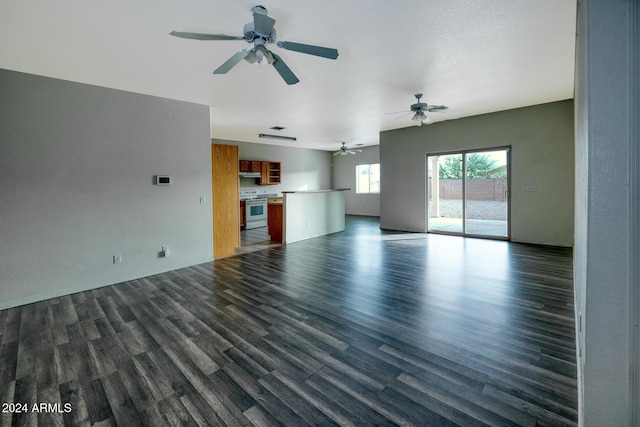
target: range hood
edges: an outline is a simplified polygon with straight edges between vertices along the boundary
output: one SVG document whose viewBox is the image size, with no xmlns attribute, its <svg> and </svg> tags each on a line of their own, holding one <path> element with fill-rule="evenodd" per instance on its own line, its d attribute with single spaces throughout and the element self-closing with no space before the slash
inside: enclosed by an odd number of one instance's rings
<svg viewBox="0 0 640 427">
<path fill-rule="evenodd" d="M 259 172 L 240 172 L 239 175 L 240 177 L 245 178 L 261 178 L 261 173 Z"/>
</svg>

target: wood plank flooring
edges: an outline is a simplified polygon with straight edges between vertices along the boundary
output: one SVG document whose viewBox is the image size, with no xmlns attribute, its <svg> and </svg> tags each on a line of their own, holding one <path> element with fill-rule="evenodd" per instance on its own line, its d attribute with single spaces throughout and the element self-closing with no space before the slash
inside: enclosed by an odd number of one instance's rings
<svg viewBox="0 0 640 427">
<path fill-rule="evenodd" d="M 381 232 L 376 219 L 348 216 L 346 231 L 284 246 L 278 246 L 180 270 L 16 308 L 0 311 L 0 402 L 4 402 L 0 426 L 70 425 L 173 426 L 317 425 L 518 426 L 577 425 L 576 364 L 573 307 L 571 250 L 448 236 Z M 35 412 L 33 404 L 50 404 Z"/>
</svg>

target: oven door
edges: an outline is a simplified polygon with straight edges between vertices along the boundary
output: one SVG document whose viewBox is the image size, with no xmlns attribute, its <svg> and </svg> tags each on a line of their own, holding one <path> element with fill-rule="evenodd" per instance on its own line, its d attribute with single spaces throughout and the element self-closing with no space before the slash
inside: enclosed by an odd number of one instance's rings
<svg viewBox="0 0 640 427">
<path fill-rule="evenodd" d="M 245 203 L 245 209 L 246 229 L 262 227 L 267 226 L 267 200 L 247 200 Z"/>
</svg>

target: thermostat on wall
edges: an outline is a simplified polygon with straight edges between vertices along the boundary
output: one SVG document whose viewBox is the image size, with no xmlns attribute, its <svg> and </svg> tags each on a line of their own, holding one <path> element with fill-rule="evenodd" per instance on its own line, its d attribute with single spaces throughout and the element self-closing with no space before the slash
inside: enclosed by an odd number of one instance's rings
<svg viewBox="0 0 640 427">
<path fill-rule="evenodd" d="M 172 183 L 172 177 L 170 176 L 162 175 L 158 175 L 155 177 L 155 181 L 156 185 L 164 185 L 164 186 L 173 184 Z"/>
</svg>

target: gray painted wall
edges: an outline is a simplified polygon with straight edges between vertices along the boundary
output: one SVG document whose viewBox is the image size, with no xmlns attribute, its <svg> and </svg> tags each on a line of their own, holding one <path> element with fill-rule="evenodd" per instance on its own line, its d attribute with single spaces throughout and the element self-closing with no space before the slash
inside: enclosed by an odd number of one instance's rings
<svg viewBox="0 0 640 427">
<path fill-rule="evenodd" d="M 211 187 L 209 107 L 9 71 L 0 71 L 0 309 L 132 279 L 212 260 Z M 168 174 L 174 177 L 174 186 L 162 187 L 152 185 L 153 175 Z M 171 253 L 169 258 L 158 258 L 162 245 L 169 245 Z M 122 264 L 113 265 L 113 254 L 122 254 Z M 200 204 L 199 196 L 205 196 L 207 204 Z"/>
<path fill-rule="evenodd" d="M 426 229 L 426 154 L 479 148 L 511 146 L 511 241 L 566 246 L 573 246 L 574 138 L 573 101 L 559 102 L 436 123 L 427 126 L 413 127 L 384 132 L 380 134 L 381 186 L 381 228 L 421 232 Z M 537 186 L 537 192 L 525 192 L 526 186 Z"/>
<path fill-rule="evenodd" d="M 585 0 L 579 2 L 576 77 L 576 217 L 574 259 L 575 300 L 577 318 L 582 317 L 582 324 L 576 327 L 579 347 L 578 380 L 581 426 L 616 426 L 639 425 L 640 421 L 631 422 L 634 402 L 638 406 L 638 399 L 632 395 L 633 367 L 632 311 L 639 308 L 633 306 L 634 292 L 638 292 L 637 277 L 633 277 L 634 267 L 639 262 L 632 242 L 633 222 L 632 213 L 637 207 L 631 162 L 638 149 L 638 136 L 631 133 L 639 118 L 632 115 L 630 95 L 635 87 L 637 100 L 637 58 L 638 46 L 634 43 L 631 22 L 638 22 L 638 7 L 633 0 L 615 1 Z"/>
<path fill-rule="evenodd" d="M 366 147 L 351 147 L 353 148 L 362 149 L 362 152 L 352 155 L 341 155 L 333 156 L 332 167 L 333 184 L 335 188 L 350 188 L 350 190 L 345 192 L 345 210 L 346 214 L 355 215 L 376 216 L 380 216 L 380 194 L 356 194 L 356 165 L 380 162 L 380 147 L 377 145 Z"/>
<path fill-rule="evenodd" d="M 213 139 L 212 142 L 218 144 L 235 145 L 239 146 L 239 159 L 246 160 L 280 161 L 282 172 L 280 185 L 259 186 L 255 184 L 255 179 L 245 178 L 240 179 L 240 188 L 254 188 L 261 192 L 278 194 L 284 191 L 296 191 L 326 189 L 332 189 L 330 161 L 330 154 L 325 151 L 246 142 Z"/>
</svg>

